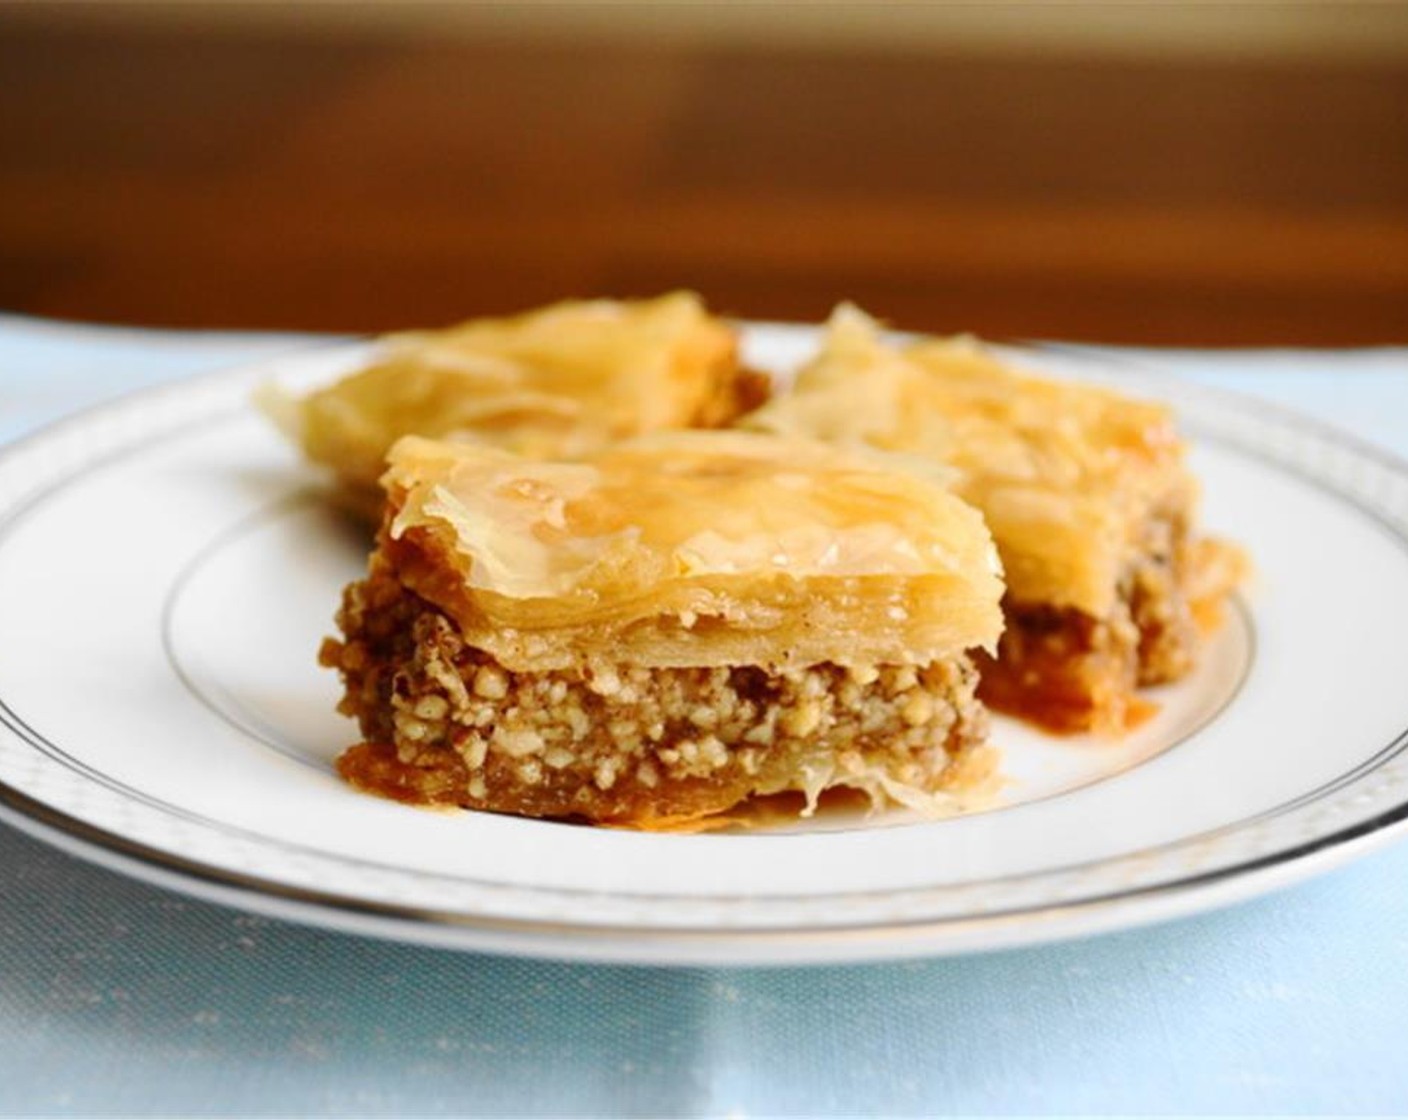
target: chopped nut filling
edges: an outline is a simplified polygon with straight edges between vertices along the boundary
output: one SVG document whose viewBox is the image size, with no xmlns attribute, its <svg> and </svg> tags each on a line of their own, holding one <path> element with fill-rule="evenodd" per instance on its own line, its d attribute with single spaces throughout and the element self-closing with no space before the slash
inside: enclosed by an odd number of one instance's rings
<svg viewBox="0 0 1408 1120">
<path fill-rule="evenodd" d="M 347 689 L 340 710 L 358 719 L 365 741 L 344 754 L 338 765 L 345 778 L 362 789 L 416 803 L 461 805 L 537 816 L 661 827 L 726 811 L 753 795 L 800 790 L 812 805 L 821 789 L 837 785 L 861 788 L 878 801 L 906 788 L 920 794 L 961 791 L 987 775 L 979 760 L 987 716 L 974 695 L 977 677 L 967 657 L 959 656 L 917 667 L 879 666 L 858 670 L 828 663 L 776 672 L 757 666 L 651 669 L 603 664 L 587 670 L 512 672 L 464 641 L 451 619 L 400 585 L 387 568 L 374 568 L 370 578 L 347 589 L 339 619 L 346 640 L 326 642 L 321 660 L 340 671 Z"/>
<path fill-rule="evenodd" d="M 1204 599 L 1194 597 L 1201 591 L 1218 602 L 1239 576 L 1238 563 L 1228 561 L 1228 547 L 1190 535 L 1186 516 L 1179 513 L 1153 517 L 1121 581 L 1115 610 L 1102 619 L 1075 609 L 1004 600 L 1006 627 L 995 658 L 979 655 L 981 697 L 993 707 L 1031 719 L 1051 729 L 1066 732 L 1091 729 L 1118 733 L 1147 709 L 1135 697 L 1135 688 L 1179 679 L 1193 667 L 1200 639 L 1197 617 Z M 1209 579 L 1206 568 L 1214 564 L 1228 568 L 1224 579 Z"/>
</svg>

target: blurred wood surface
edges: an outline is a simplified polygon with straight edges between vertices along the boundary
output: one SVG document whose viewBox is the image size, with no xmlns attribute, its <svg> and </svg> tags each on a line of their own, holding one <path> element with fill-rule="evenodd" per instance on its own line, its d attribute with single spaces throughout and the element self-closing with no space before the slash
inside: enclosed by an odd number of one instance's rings
<svg viewBox="0 0 1408 1120">
<path fill-rule="evenodd" d="M 723 45 L 527 41 L 191 28 L 58 27 L 0 11 L 0 308 L 72 318 L 160 325 L 377 330 L 507 311 L 566 296 L 646 294 L 686 285 L 726 312 L 755 318 L 818 319 L 839 299 L 851 299 L 900 326 L 987 334 L 1194 345 L 1408 343 L 1408 66 L 1397 60 L 1123 58 L 860 49 L 767 50 Z"/>
</svg>

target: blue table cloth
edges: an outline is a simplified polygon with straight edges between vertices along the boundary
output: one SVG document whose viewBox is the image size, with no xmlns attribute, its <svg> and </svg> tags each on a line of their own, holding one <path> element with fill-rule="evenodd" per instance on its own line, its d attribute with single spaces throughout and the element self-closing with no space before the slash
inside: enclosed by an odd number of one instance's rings
<svg viewBox="0 0 1408 1120">
<path fill-rule="evenodd" d="M 300 927 L 186 899 L 71 859 L 11 829 L 0 827 L 0 1115 L 804 1116 L 1053 1113 L 1381 1113 L 1408 1110 L 1408 845 L 1400 844 L 1276 895 L 1168 925 L 1035 949 L 911 963 L 796 969 L 658 969 L 577 965 L 424 949 Z M 62 414 L 133 388 L 305 346 L 297 336 L 199 335 L 81 327 L 0 316 L 0 441 Z M 1408 454 L 1408 350 L 1348 352 L 1121 352 L 1134 360 L 1292 405 Z"/>
</svg>

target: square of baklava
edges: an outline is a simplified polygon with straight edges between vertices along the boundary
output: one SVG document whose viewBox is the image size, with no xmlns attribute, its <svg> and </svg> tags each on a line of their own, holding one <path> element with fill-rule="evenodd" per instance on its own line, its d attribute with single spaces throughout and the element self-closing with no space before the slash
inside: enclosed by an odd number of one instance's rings
<svg viewBox="0 0 1408 1120">
<path fill-rule="evenodd" d="M 302 398 L 266 388 L 261 403 L 299 443 L 309 458 L 332 469 L 356 506 L 379 512 L 378 483 L 390 445 L 406 434 L 474 441 L 530 455 L 568 457 L 586 454 L 612 441 L 656 430 L 723 426 L 767 397 L 768 379 L 740 365 L 735 329 L 709 313 L 693 293 L 679 292 L 653 299 L 568 301 L 511 317 L 477 319 L 441 330 L 399 333 L 384 338 L 367 366 Z"/>
<path fill-rule="evenodd" d="M 367 577 L 347 589 L 339 618 L 343 638 L 326 643 L 322 660 L 340 671 L 346 689 L 341 709 L 359 722 L 363 741 L 343 754 L 339 770 L 354 786 L 403 800 L 650 828 L 668 828 L 725 814 L 750 798 L 793 791 L 811 808 L 827 788 L 857 789 L 876 802 L 944 809 L 991 776 L 992 760 L 970 652 L 995 648 L 1001 628 L 1002 580 L 995 548 L 979 514 L 949 490 L 947 472 L 904 468 L 882 453 L 749 432 L 676 432 L 638 438 L 572 461 L 531 460 L 495 448 L 408 438 L 395 444 L 384 480 L 388 507 Z"/>
<path fill-rule="evenodd" d="M 954 469 L 956 491 L 983 512 L 1001 554 L 1007 582 L 1005 631 L 996 657 L 981 658 L 982 696 L 992 704 L 1059 730 L 1122 730 L 1144 710 L 1135 690 L 1184 675 L 1195 661 L 1200 617 L 1207 618 L 1235 583 L 1241 568 L 1237 551 L 1196 532 L 1196 489 L 1170 409 L 1095 386 L 1044 378 L 1014 370 L 973 339 L 924 339 L 899 348 L 882 339 L 873 322 L 853 308 L 842 308 L 832 320 L 820 354 L 799 372 L 792 390 L 743 422 L 761 429 L 902 452 Z"/>
</svg>

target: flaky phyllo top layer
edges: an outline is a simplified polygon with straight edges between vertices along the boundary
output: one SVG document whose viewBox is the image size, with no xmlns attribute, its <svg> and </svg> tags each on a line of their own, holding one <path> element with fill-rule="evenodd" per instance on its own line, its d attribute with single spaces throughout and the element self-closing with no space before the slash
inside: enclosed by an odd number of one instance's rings
<svg viewBox="0 0 1408 1120">
<path fill-rule="evenodd" d="M 451 615 L 469 640 L 512 669 L 560 668 L 597 662 L 656 667 L 751 665 L 783 668 L 829 661 L 853 665 L 926 663 L 974 647 L 992 648 L 1000 632 L 1002 581 L 996 551 L 980 515 L 950 491 L 945 470 L 864 449 L 841 450 L 806 439 L 745 432 L 668 432 L 627 441 L 573 462 L 532 460 L 491 448 L 407 437 L 394 445 L 383 481 L 390 502 L 379 551 L 404 584 Z"/>
<path fill-rule="evenodd" d="M 1095 387 L 1026 375 L 1005 366 L 975 341 L 964 339 L 925 340 L 900 348 L 883 340 L 871 319 L 846 306 L 833 315 L 820 353 L 799 372 L 794 388 L 742 422 L 755 429 L 901 452 L 952 468 L 957 492 L 983 512 L 1000 551 L 1013 598 L 1079 609 L 1103 617 L 1114 605 L 1119 581 L 1151 516 L 1187 510 L 1195 487 L 1183 464 L 1183 447 L 1168 409 Z"/>
<path fill-rule="evenodd" d="M 650 300 L 566 302 L 516 316 L 476 320 L 442 330 L 400 333 L 382 339 L 369 366 L 307 397 L 271 399 L 276 390 L 266 390 L 264 404 L 314 460 L 333 467 L 346 482 L 374 488 L 392 443 L 405 434 L 462 438 L 532 455 L 574 457 L 618 439 L 665 428 L 717 425 L 733 418 L 738 374 L 735 331 L 708 313 L 697 295 L 681 292 Z"/>
</svg>

